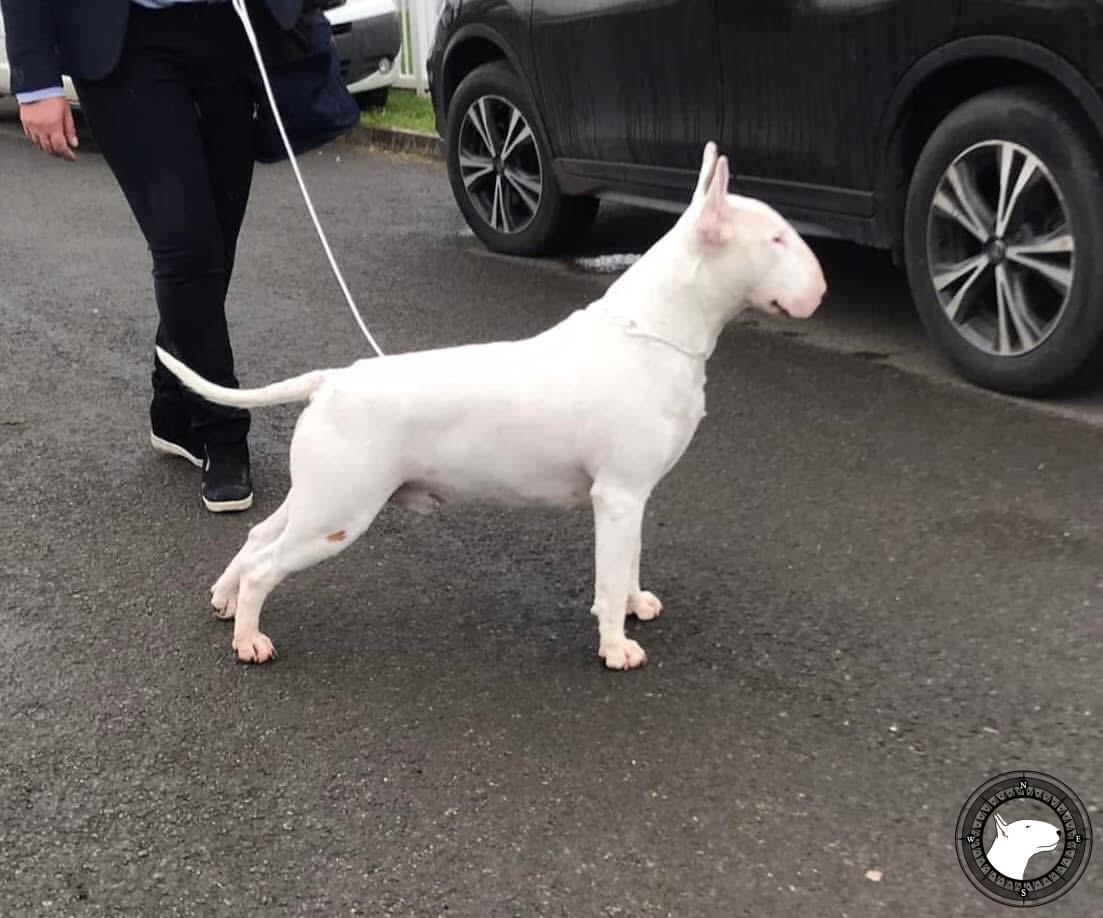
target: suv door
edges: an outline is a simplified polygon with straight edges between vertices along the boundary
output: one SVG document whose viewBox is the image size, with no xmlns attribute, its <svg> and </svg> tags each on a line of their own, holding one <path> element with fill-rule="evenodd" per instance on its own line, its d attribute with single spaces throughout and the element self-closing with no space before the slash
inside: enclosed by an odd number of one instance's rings
<svg viewBox="0 0 1103 918">
<path fill-rule="evenodd" d="M 553 152 L 559 158 L 697 169 L 704 141 L 716 138 L 720 123 L 718 87 L 719 80 L 715 20 L 715 0 L 533 0 L 532 39 L 542 111 Z"/>
<path fill-rule="evenodd" d="M 840 189 L 871 190 L 874 183 L 876 146 L 882 115 L 902 75 L 923 55 L 954 37 L 961 0 L 721 0 L 718 15 L 723 92 L 723 139 L 745 191 L 773 198 L 768 186 L 758 186 L 756 178 L 818 186 L 825 210 L 842 209 L 856 202 L 830 192 Z M 783 197 L 798 191 L 774 185 L 772 190 Z"/>
</svg>

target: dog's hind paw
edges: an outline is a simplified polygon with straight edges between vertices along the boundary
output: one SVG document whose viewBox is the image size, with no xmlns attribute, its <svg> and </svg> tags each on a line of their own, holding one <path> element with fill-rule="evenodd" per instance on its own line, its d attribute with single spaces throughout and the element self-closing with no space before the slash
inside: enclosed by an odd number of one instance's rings
<svg viewBox="0 0 1103 918">
<path fill-rule="evenodd" d="M 627 606 L 627 614 L 636 616 L 641 621 L 650 621 L 658 617 L 662 610 L 662 604 L 658 597 L 647 591 L 629 594 Z"/>
<path fill-rule="evenodd" d="M 225 620 L 229 620 L 234 618 L 236 613 L 237 597 L 235 592 L 227 595 L 221 595 L 217 592 L 212 594 L 211 605 L 215 616 L 220 619 Z"/>
<path fill-rule="evenodd" d="M 626 670 L 640 667 L 645 664 L 647 659 L 645 651 L 636 641 L 625 638 L 614 643 L 604 644 L 599 648 L 598 654 L 604 661 L 607 668 L 615 670 Z"/>
<path fill-rule="evenodd" d="M 233 647 L 240 662 L 261 664 L 276 658 L 277 654 L 273 644 L 267 636 L 260 632 L 256 632 L 246 637 L 233 639 Z"/>
</svg>

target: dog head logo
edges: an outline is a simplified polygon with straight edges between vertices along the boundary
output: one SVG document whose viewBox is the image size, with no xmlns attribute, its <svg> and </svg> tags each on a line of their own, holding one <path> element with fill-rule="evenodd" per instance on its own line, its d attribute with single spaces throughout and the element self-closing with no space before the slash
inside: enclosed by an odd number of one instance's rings
<svg viewBox="0 0 1103 918">
<path fill-rule="evenodd" d="M 997 835 L 987 851 L 988 860 L 1000 873 L 1013 879 L 1022 880 L 1027 871 L 1028 861 L 1037 854 L 1053 851 L 1061 842 L 1061 830 L 1046 822 L 1040 820 L 1022 819 L 1008 824 L 997 810 L 993 815 Z"/>
<path fill-rule="evenodd" d="M 1007 905 L 1030 906 L 1046 904 L 1065 894 L 1082 877 L 1091 852 L 1091 827 L 1087 811 L 1072 790 L 1053 777 L 1032 772 L 1017 772 L 998 776 L 987 782 L 972 795 L 959 815 L 957 842 L 958 860 L 971 883 L 989 898 Z"/>
<path fill-rule="evenodd" d="M 826 284 L 819 261 L 806 243 L 783 217 L 763 202 L 728 193 L 730 172 L 727 158 L 719 155 L 715 144 L 709 143 L 706 147 L 694 199 L 681 222 L 704 286 L 717 294 L 722 302 L 725 293 L 736 301 L 729 304 L 733 313 L 748 305 L 774 316 L 809 318 L 819 306 L 826 292 Z"/>
</svg>

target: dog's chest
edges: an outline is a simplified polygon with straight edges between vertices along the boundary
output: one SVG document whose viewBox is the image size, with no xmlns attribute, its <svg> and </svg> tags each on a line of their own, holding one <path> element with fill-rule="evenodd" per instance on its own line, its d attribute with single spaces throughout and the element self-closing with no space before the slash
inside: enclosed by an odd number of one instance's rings
<svg viewBox="0 0 1103 918">
<path fill-rule="evenodd" d="M 675 413 L 677 425 L 680 430 L 674 456 L 670 464 L 671 466 L 682 456 L 689 445 L 701 421 L 706 415 L 706 403 L 703 379 L 701 385 L 697 387 L 682 400 L 680 407 Z"/>
<path fill-rule="evenodd" d="M 690 436 L 706 414 L 706 402 L 705 389 L 706 379 L 703 363 L 699 365 L 679 368 L 680 372 L 654 375 L 651 389 L 651 398 L 664 417 L 680 425 L 688 425 Z"/>
<path fill-rule="evenodd" d="M 684 403 L 684 419 L 691 424 L 694 431 L 700 422 L 706 415 L 705 381 L 703 375 L 700 384 L 693 389 Z"/>
<path fill-rule="evenodd" d="M 648 419 L 644 422 L 651 430 L 650 435 L 661 452 L 656 457 L 661 466 L 661 474 L 665 475 L 686 452 L 706 411 L 705 380 L 703 372 L 663 380 L 652 387 L 647 397 L 652 410 L 643 416 Z"/>
</svg>

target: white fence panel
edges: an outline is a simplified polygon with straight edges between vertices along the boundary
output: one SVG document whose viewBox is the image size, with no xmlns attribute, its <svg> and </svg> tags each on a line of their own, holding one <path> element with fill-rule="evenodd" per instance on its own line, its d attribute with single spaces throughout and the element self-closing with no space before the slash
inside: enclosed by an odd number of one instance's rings
<svg viewBox="0 0 1103 918">
<path fill-rule="evenodd" d="M 402 23 L 402 46 L 399 62 L 399 72 L 395 85 L 404 88 L 414 89 L 423 94 L 428 91 L 428 79 L 426 63 L 436 29 L 439 0 L 397 0 Z"/>
</svg>

